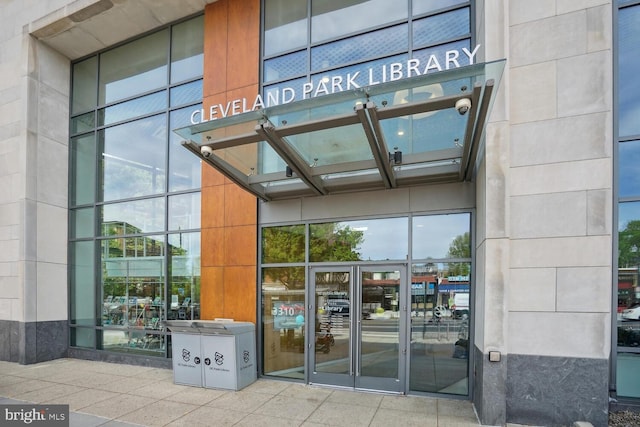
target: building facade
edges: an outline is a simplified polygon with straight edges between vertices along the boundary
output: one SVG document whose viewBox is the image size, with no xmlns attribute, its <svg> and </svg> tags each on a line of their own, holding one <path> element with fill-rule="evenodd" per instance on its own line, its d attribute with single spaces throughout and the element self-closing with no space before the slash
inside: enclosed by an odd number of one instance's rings
<svg viewBox="0 0 640 427">
<path fill-rule="evenodd" d="M 357 1 L 277 0 L 9 1 L 0 8 L 0 359 L 29 364 L 67 356 L 171 367 L 171 336 L 164 323 L 169 320 L 229 318 L 256 323 L 259 375 L 291 381 L 404 394 L 448 396 L 472 401 L 482 424 L 566 425 L 581 419 L 604 427 L 611 405 L 633 404 L 640 395 L 637 345 L 640 326 L 637 247 L 634 230 L 639 195 L 634 163 L 638 134 L 634 84 L 640 5 L 632 1 Z"/>
</svg>

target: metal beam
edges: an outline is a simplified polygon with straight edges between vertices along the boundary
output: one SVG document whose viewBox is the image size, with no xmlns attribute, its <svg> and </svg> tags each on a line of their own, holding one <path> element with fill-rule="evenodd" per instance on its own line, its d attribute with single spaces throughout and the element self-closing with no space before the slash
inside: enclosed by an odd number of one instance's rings
<svg viewBox="0 0 640 427">
<path fill-rule="evenodd" d="M 249 184 L 247 177 L 239 172 L 232 166 L 213 155 L 206 157 L 202 156 L 199 145 L 192 141 L 183 141 L 182 145 L 197 156 L 203 161 L 220 172 L 225 176 L 238 185 L 255 196 L 265 201 L 269 201 L 272 199 L 261 189 L 264 187 Z"/>
<path fill-rule="evenodd" d="M 378 144 L 379 149 L 384 161 L 383 163 L 385 172 L 389 178 L 392 188 L 397 187 L 397 184 L 393 169 L 390 163 L 389 157 L 390 153 L 384 135 L 384 133 L 380 124 L 380 119 L 379 112 L 380 112 L 374 102 L 370 101 L 366 103 L 366 110 Z"/>
<path fill-rule="evenodd" d="M 355 109 L 356 113 L 360 120 L 368 142 L 378 170 L 386 188 L 393 188 L 396 186 L 392 171 L 389 165 L 388 151 L 382 149 L 381 145 L 386 146 L 382 140 L 382 144 L 376 136 L 375 127 L 376 123 L 372 123 L 374 119 L 370 117 L 369 107 L 373 111 L 375 111 L 375 106 L 372 102 L 368 102 L 367 105 L 360 104 L 356 105 Z"/>
<path fill-rule="evenodd" d="M 463 148 L 462 161 L 460 167 L 459 176 L 460 180 L 463 180 L 465 175 L 470 153 L 472 150 L 472 139 L 473 133 L 479 112 L 479 101 L 482 87 L 480 83 L 476 82 L 474 85 L 473 91 L 471 97 L 471 106 L 470 111 L 467 112 L 469 115 L 465 132 L 463 144 Z"/>
<path fill-rule="evenodd" d="M 326 191 L 318 180 L 313 177 L 309 167 L 293 150 L 287 141 L 280 137 L 271 123 L 265 123 L 260 125 L 256 126 L 256 132 L 264 137 L 264 139 L 293 171 L 318 195 L 325 195 Z"/>
<path fill-rule="evenodd" d="M 478 151 L 480 147 L 481 139 L 484 132 L 484 128 L 488 117 L 488 111 L 491 98 L 495 83 L 493 79 L 490 79 L 486 81 L 477 118 L 472 141 L 472 149 L 469 155 L 469 162 L 466 169 L 464 177 L 465 180 L 471 180 L 477 157 Z"/>
</svg>

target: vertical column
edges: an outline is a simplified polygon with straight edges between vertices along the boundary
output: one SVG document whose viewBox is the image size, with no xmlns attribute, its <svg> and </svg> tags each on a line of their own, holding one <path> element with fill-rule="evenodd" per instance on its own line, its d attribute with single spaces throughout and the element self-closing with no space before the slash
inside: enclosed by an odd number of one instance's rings
<svg viewBox="0 0 640 427">
<path fill-rule="evenodd" d="M 209 166 L 204 165 L 202 172 L 202 255 L 201 301 L 203 318 L 223 317 L 256 322 L 257 282 L 256 278 L 257 236 L 257 199 L 249 194 Z M 244 98 L 254 99 L 259 89 L 260 0 L 219 0 L 205 8 L 205 57 L 203 105 L 206 110 L 213 105 Z"/>
</svg>

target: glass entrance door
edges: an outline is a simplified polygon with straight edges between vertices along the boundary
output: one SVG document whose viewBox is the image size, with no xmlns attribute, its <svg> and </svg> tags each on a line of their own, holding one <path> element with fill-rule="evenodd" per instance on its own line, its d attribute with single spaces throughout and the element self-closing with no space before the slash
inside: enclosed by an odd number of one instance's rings
<svg viewBox="0 0 640 427">
<path fill-rule="evenodd" d="M 365 389 L 401 392 L 405 389 L 404 379 L 406 348 L 406 314 L 405 293 L 406 287 L 406 267 L 395 265 L 379 266 L 362 266 L 327 268 L 320 267 L 311 269 L 311 286 L 309 336 L 309 350 L 310 382 Z"/>
</svg>

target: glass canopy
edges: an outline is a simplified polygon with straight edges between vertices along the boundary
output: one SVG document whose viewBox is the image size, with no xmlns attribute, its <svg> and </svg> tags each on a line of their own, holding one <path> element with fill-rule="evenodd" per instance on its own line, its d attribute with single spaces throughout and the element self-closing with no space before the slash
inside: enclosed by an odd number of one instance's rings
<svg viewBox="0 0 640 427">
<path fill-rule="evenodd" d="M 481 145 L 488 114 L 495 98 L 505 60 L 478 64 L 340 92 L 291 103 L 278 105 L 201 123 L 176 130 L 185 147 L 239 185 L 263 200 L 271 200 L 373 189 L 394 188 L 418 184 L 452 182 L 470 180 L 485 151 Z"/>
</svg>

